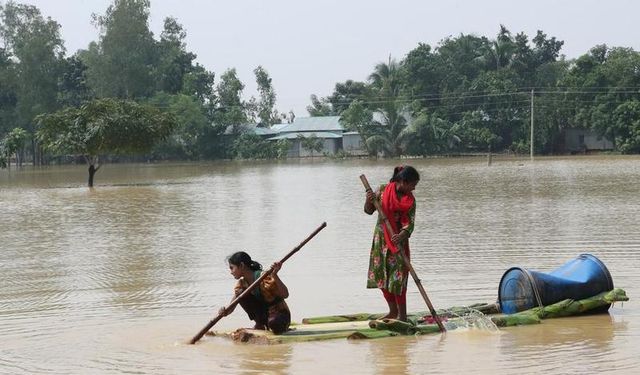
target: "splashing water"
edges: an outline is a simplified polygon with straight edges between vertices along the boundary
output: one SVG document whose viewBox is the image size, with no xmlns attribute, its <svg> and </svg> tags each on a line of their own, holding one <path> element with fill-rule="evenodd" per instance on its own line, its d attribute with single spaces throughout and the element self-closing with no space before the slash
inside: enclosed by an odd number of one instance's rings
<svg viewBox="0 0 640 375">
<path fill-rule="evenodd" d="M 479 310 L 467 307 L 461 310 L 457 308 L 455 311 L 445 310 L 444 316 L 450 316 L 451 318 L 442 322 L 447 330 L 454 330 L 463 328 L 466 329 L 473 329 L 499 333 L 498 328 L 493 321 Z"/>
</svg>

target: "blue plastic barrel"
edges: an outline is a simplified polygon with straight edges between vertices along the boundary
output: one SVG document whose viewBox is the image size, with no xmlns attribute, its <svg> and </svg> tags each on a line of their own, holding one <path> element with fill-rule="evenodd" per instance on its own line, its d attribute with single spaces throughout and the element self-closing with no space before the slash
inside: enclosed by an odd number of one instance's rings
<svg viewBox="0 0 640 375">
<path fill-rule="evenodd" d="M 613 290 L 613 282 L 610 274 L 604 263 L 591 254 L 581 254 L 576 258 L 566 263 L 557 269 L 549 273 L 538 272 L 519 267 L 512 267 L 503 274 L 499 286 L 499 301 L 502 312 L 506 314 L 511 314 L 538 306 L 546 306 L 567 299 L 579 300 L 593 296 L 605 291 Z M 610 305 L 607 305 L 597 311 L 607 311 Z"/>
</svg>

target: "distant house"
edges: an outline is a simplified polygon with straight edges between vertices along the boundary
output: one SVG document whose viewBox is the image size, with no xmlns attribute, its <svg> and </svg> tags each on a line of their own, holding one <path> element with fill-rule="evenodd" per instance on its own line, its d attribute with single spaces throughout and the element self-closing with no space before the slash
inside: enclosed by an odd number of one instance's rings
<svg viewBox="0 0 640 375">
<path fill-rule="evenodd" d="M 224 135 L 231 140 L 241 134 L 248 133 L 256 134 L 270 141 L 276 141 L 284 139 L 288 140 L 291 145 L 287 156 L 292 158 L 329 155 L 334 155 L 341 151 L 353 155 L 367 155 L 359 133 L 355 132 L 345 132 L 339 116 L 319 116 L 317 117 L 296 117 L 292 123 L 275 124 L 270 127 L 264 127 L 259 124 L 246 124 L 230 126 L 225 129 Z M 322 144 L 320 151 L 307 149 L 301 139 L 313 137 L 317 138 Z"/>
<path fill-rule="evenodd" d="M 283 128 L 291 124 L 289 123 L 282 123 L 278 124 L 274 124 L 269 128 L 276 134 Z"/>
<path fill-rule="evenodd" d="M 333 155 L 343 149 L 343 140 L 344 128 L 340 122 L 340 116 L 321 116 L 319 117 L 296 117 L 292 123 L 278 129 L 278 134 L 268 139 L 275 141 L 282 139 L 287 139 L 292 143 L 287 157 L 306 157 L 319 154 L 322 155 Z M 322 150 L 318 152 L 306 149 L 300 138 L 308 138 L 315 137 L 322 140 Z"/>
<path fill-rule="evenodd" d="M 362 136 L 358 132 L 352 131 L 350 132 L 345 132 L 342 134 L 343 138 L 342 139 L 343 151 L 348 154 L 353 155 L 361 155 L 363 156 L 368 154 L 365 147 L 363 143 Z"/>
<path fill-rule="evenodd" d="M 297 133 L 281 134 L 268 139 L 271 140 L 276 140 L 287 139 L 292 144 L 286 157 L 303 157 L 329 155 L 333 155 L 340 149 L 341 143 L 341 137 L 339 134 L 328 132 L 306 132 L 304 133 Z M 316 136 L 315 137 L 322 141 L 322 147 L 320 151 L 311 150 L 304 147 L 303 141 L 299 138 L 308 138 Z"/>
<path fill-rule="evenodd" d="M 564 130 L 564 152 L 571 153 L 585 153 L 591 151 L 600 151 L 613 150 L 614 147 L 613 142 L 606 138 L 599 135 L 594 131 L 582 128 L 570 128 Z"/>
</svg>

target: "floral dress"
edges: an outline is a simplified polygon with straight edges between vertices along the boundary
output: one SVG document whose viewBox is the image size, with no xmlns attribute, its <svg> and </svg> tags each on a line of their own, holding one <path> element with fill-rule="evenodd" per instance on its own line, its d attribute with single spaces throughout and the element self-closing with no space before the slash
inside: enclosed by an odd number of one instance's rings
<svg viewBox="0 0 640 375">
<path fill-rule="evenodd" d="M 370 259 L 367 282 L 367 288 L 374 288 L 387 289 L 391 294 L 400 295 L 407 285 L 408 273 L 400 253 L 393 254 L 389 249 L 384 238 L 383 228 L 384 222 L 379 214 L 374 231 L 370 255 Z M 398 217 L 388 217 L 389 220 L 396 220 L 398 228 L 407 231 L 410 236 L 413 231 L 415 220 L 416 205 L 415 200 L 408 212 L 409 221 L 407 225 L 400 225 Z M 409 246 L 408 239 L 402 243 L 402 249 L 409 258 Z M 386 185 L 382 185 L 376 199 L 381 203 L 383 193 Z"/>
</svg>

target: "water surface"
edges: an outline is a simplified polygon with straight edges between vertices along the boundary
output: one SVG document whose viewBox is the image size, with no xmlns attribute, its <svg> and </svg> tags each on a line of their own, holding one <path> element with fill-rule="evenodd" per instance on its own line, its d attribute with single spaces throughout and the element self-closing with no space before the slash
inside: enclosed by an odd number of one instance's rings
<svg viewBox="0 0 640 375">
<path fill-rule="evenodd" d="M 13 374 L 121 374 L 300 374 L 348 373 L 352 374 L 491 373 L 637 373 L 640 366 L 640 310 L 637 306 L 640 280 L 640 157 L 541 158 L 536 160 L 497 159 L 490 168 L 480 159 L 405 160 L 418 168 L 423 178 L 415 192 L 418 204 L 416 229 L 412 238 L 412 262 L 436 308 L 495 300 L 502 272 L 515 265 L 548 272 L 581 253 L 592 253 L 606 264 L 617 287 L 624 288 L 632 301 L 612 306 L 609 314 L 550 320 L 540 325 L 503 329 L 497 334 L 479 331 L 454 331 L 441 335 L 362 341 L 341 340 L 269 346 L 235 344 L 221 338 L 206 337 L 196 346 L 184 345 L 231 298 L 233 283 L 224 258 L 236 250 L 246 250 L 266 266 L 285 255 L 325 220 L 329 226 L 286 263 L 280 274 L 292 293 L 288 302 L 295 321 L 310 316 L 362 312 L 383 312 L 385 304 L 378 291 L 364 289 L 374 217 L 362 213 L 364 194 L 358 175 L 365 173 L 372 184 L 385 183 L 397 161 L 344 160 L 150 165 L 105 165 L 96 175 L 96 189 L 86 188 L 86 168 L 82 165 L 0 172 L 0 373 Z M 216 325 L 222 330 L 251 325 L 240 309 Z M 409 283 L 409 310 L 426 310 L 416 288 Z"/>
</svg>

